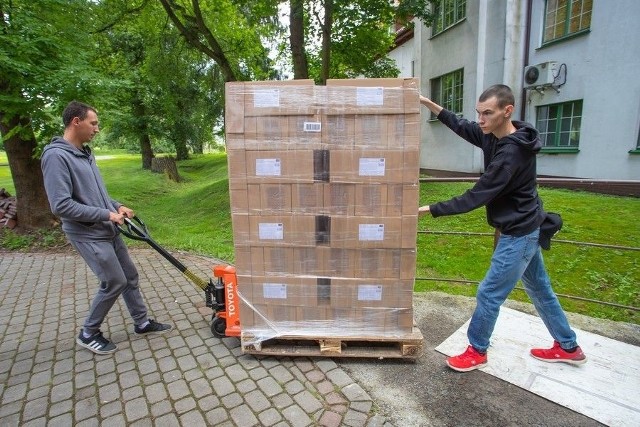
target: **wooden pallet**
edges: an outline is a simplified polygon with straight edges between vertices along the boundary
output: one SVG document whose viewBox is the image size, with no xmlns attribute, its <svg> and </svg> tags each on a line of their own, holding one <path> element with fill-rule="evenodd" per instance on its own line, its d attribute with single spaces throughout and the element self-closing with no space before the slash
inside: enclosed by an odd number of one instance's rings
<svg viewBox="0 0 640 427">
<path fill-rule="evenodd" d="M 388 358 L 417 359 L 423 352 L 423 335 L 418 328 L 414 327 L 412 333 L 399 338 L 371 337 L 344 337 L 308 338 L 297 336 L 281 336 L 256 343 L 246 337 L 241 338 L 242 351 L 247 354 L 278 356 L 311 356 L 365 358 L 372 358 L 383 359 Z"/>
</svg>

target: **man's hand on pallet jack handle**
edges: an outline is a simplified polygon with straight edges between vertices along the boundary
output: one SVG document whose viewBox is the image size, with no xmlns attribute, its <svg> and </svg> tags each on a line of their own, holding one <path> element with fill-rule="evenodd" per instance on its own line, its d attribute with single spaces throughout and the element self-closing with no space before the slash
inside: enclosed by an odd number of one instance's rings
<svg viewBox="0 0 640 427">
<path fill-rule="evenodd" d="M 133 218 L 135 215 L 133 210 L 123 205 L 118 208 L 118 213 L 110 212 L 110 216 L 109 220 L 119 225 L 123 225 L 126 218 Z"/>
</svg>

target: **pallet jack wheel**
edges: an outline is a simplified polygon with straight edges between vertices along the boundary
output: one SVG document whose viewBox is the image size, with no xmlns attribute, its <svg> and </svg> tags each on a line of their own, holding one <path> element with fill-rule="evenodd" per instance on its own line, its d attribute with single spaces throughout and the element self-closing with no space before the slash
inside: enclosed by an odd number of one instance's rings
<svg viewBox="0 0 640 427">
<path fill-rule="evenodd" d="M 211 330 L 213 334 L 214 335 L 218 337 L 222 338 L 226 337 L 226 320 L 222 318 L 218 317 L 214 317 L 211 324 Z"/>
</svg>

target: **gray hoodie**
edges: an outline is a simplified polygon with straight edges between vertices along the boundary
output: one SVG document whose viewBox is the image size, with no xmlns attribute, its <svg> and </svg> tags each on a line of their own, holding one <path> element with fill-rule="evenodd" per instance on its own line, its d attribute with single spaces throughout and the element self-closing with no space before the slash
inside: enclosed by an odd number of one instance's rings
<svg viewBox="0 0 640 427">
<path fill-rule="evenodd" d="M 95 158 L 87 145 L 80 150 L 61 137 L 54 137 L 51 142 L 44 149 L 41 161 L 45 188 L 52 212 L 62 220 L 62 228 L 69 240 L 78 241 L 111 240 L 118 234 L 114 223 L 109 220 L 110 211 L 117 212 L 121 204 L 111 199 L 108 194 L 99 170 L 96 165 Z"/>
</svg>

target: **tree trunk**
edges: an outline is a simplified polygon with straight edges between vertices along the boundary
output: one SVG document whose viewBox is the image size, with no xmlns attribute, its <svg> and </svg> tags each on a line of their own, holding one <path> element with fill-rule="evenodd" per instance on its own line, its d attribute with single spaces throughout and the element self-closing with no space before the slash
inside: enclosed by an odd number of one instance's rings
<svg viewBox="0 0 640 427">
<path fill-rule="evenodd" d="M 5 112 L 0 112 L 0 130 L 2 135 L 15 190 L 18 208 L 17 213 L 18 226 L 25 229 L 47 228 L 52 226 L 56 223 L 56 219 L 52 212 L 44 189 L 43 176 L 41 169 L 41 161 L 33 157 L 37 144 L 28 118 L 20 119 L 17 115 L 7 118 Z M 6 139 L 6 135 L 18 126 L 22 126 L 24 130 L 15 133 Z"/>
<path fill-rule="evenodd" d="M 321 67 L 321 84 L 325 85 L 330 75 L 330 62 L 331 40 L 331 36 L 333 17 L 333 0 L 325 0 L 324 21 L 322 28 L 323 38 L 322 36 Z"/>
<path fill-rule="evenodd" d="M 171 157 L 159 157 L 153 159 L 152 164 L 151 171 L 158 173 L 165 173 L 168 178 L 176 182 L 180 182 L 181 180 L 177 167 L 176 160 Z"/>
<path fill-rule="evenodd" d="M 181 160 L 187 160 L 189 157 L 189 153 L 186 142 L 184 139 L 180 138 L 180 139 L 175 140 L 174 145 L 176 149 L 176 160 L 180 161 Z"/>
<path fill-rule="evenodd" d="M 140 96 L 136 95 L 132 102 L 133 106 L 132 111 L 137 123 L 138 123 L 136 131 L 139 136 L 139 141 L 142 158 L 142 169 L 151 170 L 151 163 L 154 156 L 151 146 L 150 136 L 149 138 L 145 106 Z"/>
<path fill-rule="evenodd" d="M 304 0 L 290 0 L 290 44 L 294 73 L 294 79 L 307 79 L 309 75 L 308 72 L 308 65 L 305 48 L 304 33 Z"/>
<path fill-rule="evenodd" d="M 142 157 L 142 167 L 147 170 L 151 169 L 151 165 L 154 154 L 151 147 L 151 142 L 148 133 L 144 133 L 139 136 L 139 139 Z"/>
</svg>

